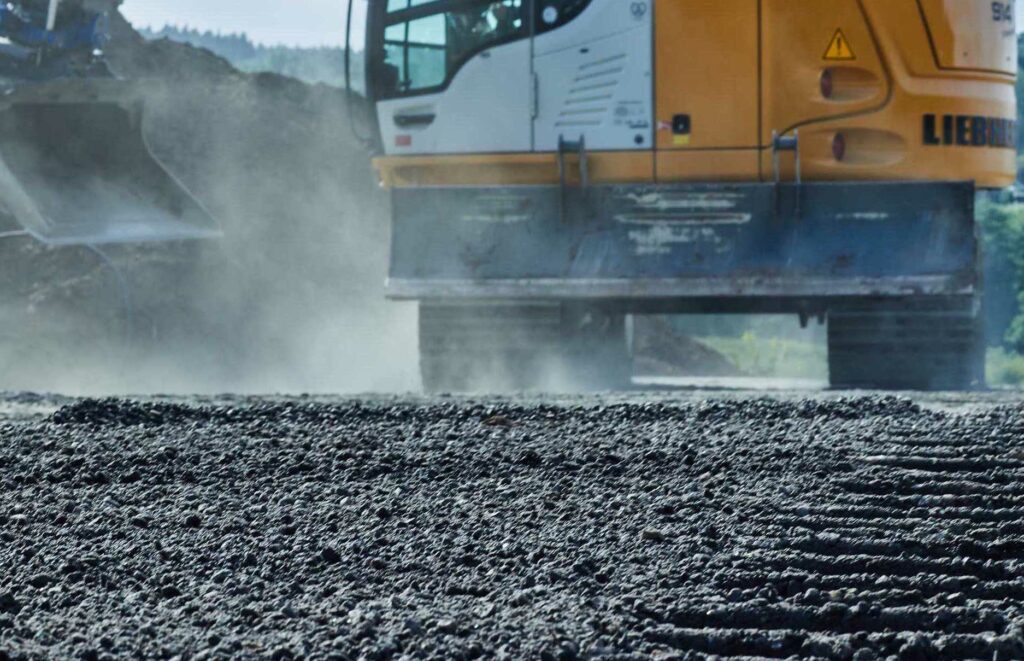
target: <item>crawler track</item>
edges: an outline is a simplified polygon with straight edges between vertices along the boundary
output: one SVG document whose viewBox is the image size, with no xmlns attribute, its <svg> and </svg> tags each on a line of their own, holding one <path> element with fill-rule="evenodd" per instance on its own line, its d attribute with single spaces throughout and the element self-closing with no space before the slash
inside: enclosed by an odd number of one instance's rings
<svg viewBox="0 0 1024 661">
<path fill-rule="evenodd" d="M 802 402 L 736 401 L 536 405 L 508 402 L 330 403 L 250 401 L 221 406 L 86 400 L 68 404 L 51 416 L 0 424 L 0 657 L 262 656 L 367 658 L 416 657 L 676 657 L 1021 658 L 1024 652 L 1024 406 L 1003 406 L 962 413 L 923 410 L 908 400 L 868 398 Z"/>
</svg>

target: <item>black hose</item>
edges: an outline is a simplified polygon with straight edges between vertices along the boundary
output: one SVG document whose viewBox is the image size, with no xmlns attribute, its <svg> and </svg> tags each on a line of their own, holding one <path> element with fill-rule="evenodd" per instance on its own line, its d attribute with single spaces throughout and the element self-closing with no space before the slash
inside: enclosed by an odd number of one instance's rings
<svg viewBox="0 0 1024 661">
<path fill-rule="evenodd" d="M 348 0 L 346 27 L 345 54 L 345 76 L 346 90 L 350 96 L 352 91 L 351 86 L 351 37 L 353 6 L 353 0 Z"/>
<path fill-rule="evenodd" d="M 349 121 L 350 130 L 354 138 L 368 150 L 373 152 L 374 141 L 369 137 L 361 135 L 355 119 L 351 73 L 351 37 L 354 0 L 348 0 L 345 45 L 345 56 L 344 60 L 345 70 L 346 110 Z M 368 87 L 368 81 L 364 81 L 364 87 Z"/>
</svg>

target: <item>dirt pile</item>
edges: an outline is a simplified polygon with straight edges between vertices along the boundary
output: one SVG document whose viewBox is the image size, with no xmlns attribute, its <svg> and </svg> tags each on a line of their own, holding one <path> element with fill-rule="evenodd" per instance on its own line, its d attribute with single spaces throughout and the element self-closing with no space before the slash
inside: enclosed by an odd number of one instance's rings
<svg viewBox="0 0 1024 661">
<path fill-rule="evenodd" d="M 570 658 L 611 655 L 627 658 L 723 656 L 844 658 L 1021 658 L 1023 610 L 1024 409 L 1016 406 L 963 415 L 925 411 L 908 400 L 888 398 L 783 403 L 767 401 L 608 405 L 598 398 L 567 406 L 466 402 L 384 403 L 239 400 L 219 407 L 176 402 L 78 401 L 45 420 L 3 424 L 0 466 L 0 656 L 15 657 L 309 657 Z"/>
<path fill-rule="evenodd" d="M 144 131 L 156 155 L 211 211 L 225 231 L 223 240 L 199 244 L 105 249 L 102 257 L 86 249 L 45 249 L 26 239 L 1 240 L 0 304 L 9 314 L 9 341 L 0 355 L 8 388 L 36 388 L 82 392 L 231 390 L 235 391 L 415 389 L 415 318 L 409 309 L 383 302 L 388 243 L 387 198 L 377 187 L 367 154 L 352 134 L 344 92 L 276 76 L 242 74 L 213 54 L 167 41 L 145 42 L 122 20 L 114 20 L 114 39 L 107 52 L 112 70 L 148 91 Z"/>
<path fill-rule="evenodd" d="M 733 377 L 743 374 L 725 356 L 697 340 L 675 330 L 665 316 L 640 316 L 634 320 L 634 369 L 636 374 L 646 376 L 688 376 Z"/>
</svg>

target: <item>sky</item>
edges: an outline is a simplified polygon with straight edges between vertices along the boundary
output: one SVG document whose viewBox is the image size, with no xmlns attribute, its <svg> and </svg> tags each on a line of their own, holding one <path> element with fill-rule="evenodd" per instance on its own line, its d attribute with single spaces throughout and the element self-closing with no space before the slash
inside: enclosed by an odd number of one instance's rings
<svg viewBox="0 0 1024 661">
<path fill-rule="evenodd" d="M 122 11 L 137 26 L 158 28 L 169 23 L 224 32 L 246 32 L 255 41 L 265 44 L 280 44 L 309 46 L 326 45 L 343 45 L 346 0 L 125 0 Z M 1018 30 L 1024 29 L 1024 11 L 1017 11 Z"/>
<path fill-rule="evenodd" d="M 257 43 L 311 46 L 326 45 L 343 45 L 346 0 L 125 0 L 122 11 L 135 26 L 159 28 L 167 24 L 188 25 L 197 29 L 227 32 L 245 32 Z"/>
</svg>

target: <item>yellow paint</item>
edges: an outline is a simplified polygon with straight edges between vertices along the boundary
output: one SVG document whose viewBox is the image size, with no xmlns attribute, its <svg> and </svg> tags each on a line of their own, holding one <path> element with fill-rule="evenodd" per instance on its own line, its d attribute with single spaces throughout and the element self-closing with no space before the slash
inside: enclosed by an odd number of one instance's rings
<svg viewBox="0 0 1024 661">
<path fill-rule="evenodd" d="M 856 60 L 856 56 L 851 48 L 849 43 L 841 29 L 837 29 L 822 59 L 830 61 L 851 61 Z"/>
<path fill-rule="evenodd" d="M 661 182 L 676 182 L 680 181 L 701 182 L 732 181 L 748 181 L 752 179 L 751 173 L 757 173 L 759 165 L 759 151 L 754 149 L 716 150 L 688 150 L 665 150 L 657 152 L 656 157 L 657 180 Z"/>
<path fill-rule="evenodd" d="M 554 153 L 532 154 L 487 154 L 401 157 L 395 156 L 374 158 L 374 166 L 378 170 L 382 185 L 386 187 L 440 186 L 449 185 L 542 185 L 559 183 L 558 160 Z M 592 152 L 588 154 L 588 172 L 591 183 L 625 183 L 650 181 L 654 179 L 654 165 L 650 151 L 627 151 L 623 152 Z M 577 158 L 568 157 L 568 183 L 575 185 L 579 183 Z"/>
</svg>

